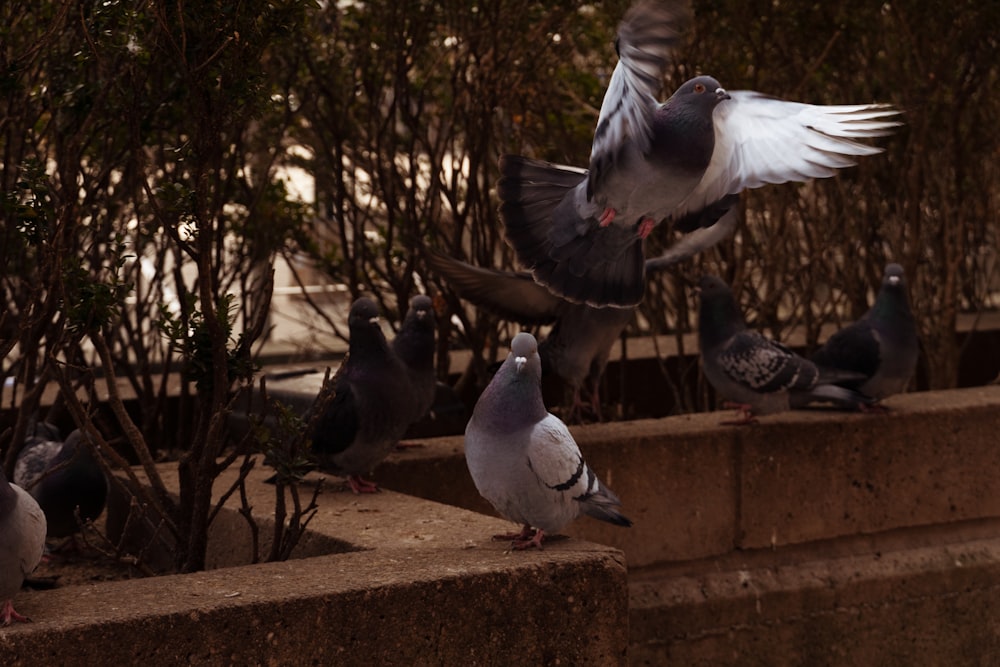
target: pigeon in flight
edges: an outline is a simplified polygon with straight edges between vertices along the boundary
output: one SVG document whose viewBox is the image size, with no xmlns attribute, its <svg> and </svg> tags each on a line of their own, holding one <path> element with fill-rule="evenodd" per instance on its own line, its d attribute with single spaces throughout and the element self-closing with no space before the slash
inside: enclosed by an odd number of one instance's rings
<svg viewBox="0 0 1000 667">
<path fill-rule="evenodd" d="M 687 16 L 680 2 L 643 0 L 629 9 L 619 28 L 616 46 L 619 60 L 604 95 L 587 170 L 507 154 L 500 159 L 499 210 L 507 241 L 535 279 L 563 298 L 596 306 L 628 307 L 639 303 L 645 290 L 643 241 L 657 224 L 667 220 L 676 231 L 688 232 L 715 224 L 737 201 L 740 191 L 769 184 L 828 177 L 856 163 L 856 158 L 882 152 L 858 140 L 887 135 L 898 125 L 898 111 L 886 104 L 818 106 L 782 100 L 751 91 L 727 91 L 712 76 L 699 76 L 683 83 L 665 103 L 657 100 L 663 73 Z"/>
<path fill-rule="evenodd" d="M 109 484 L 104 470 L 88 444 L 84 441 L 85 435 L 78 428 L 71 432 L 64 442 L 59 439 L 58 431 L 53 438 L 51 425 L 41 423 L 35 430 L 35 435 L 27 439 L 15 463 L 14 482 L 29 492 L 45 513 L 47 524 L 47 536 L 55 538 L 72 536 L 79 532 L 80 521 L 95 520 L 105 508 Z"/>
<path fill-rule="evenodd" d="M 710 384 L 739 411 L 739 418 L 726 424 L 747 424 L 755 422 L 754 415 L 766 415 L 804 406 L 812 402 L 831 402 L 841 407 L 855 409 L 871 401 L 851 390 L 830 383 L 835 380 L 850 377 L 858 377 L 856 373 L 822 373 L 815 364 L 755 331 L 748 330 L 744 318 L 729 286 L 716 276 L 703 276 L 700 282 L 700 300 L 698 330 L 701 360 L 703 371 Z"/>
<path fill-rule="evenodd" d="M 541 397 L 541 362 L 535 337 L 522 331 L 514 337 L 509 355 L 479 399 L 465 431 L 465 454 L 470 473 L 479 492 L 505 518 L 524 525 L 519 533 L 497 536 L 493 539 L 512 539 L 513 549 L 541 548 L 545 535 L 557 531 L 583 513 L 620 526 L 631 526 L 631 521 L 619 513 L 620 499 L 598 480 L 596 474 L 585 462 L 575 441 L 564 423 L 546 410 Z"/>
<path fill-rule="evenodd" d="M 31 495 L 17 485 L 10 484 L 0 467 L 0 625 L 7 626 L 14 622 L 25 622 L 31 620 L 15 611 L 12 599 L 21 588 L 24 578 L 33 571 L 42 559 L 45 544 L 46 528 L 45 516 L 38 504 Z"/>
<path fill-rule="evenodd" d="M 311 450 L 321 469 L 348 476 L 348 484 L 354 493 L 370 493 L 378 491 L 378 485 L 362 477 L 390 453 L 408 428 L 415 412 L 416 398 L 409 382 L 407 367 L 391 349 L 380 327 L 378 306 L 370 298 L 362 297 L 353 303 L 349 313 L 349 344 L 348 355 L 335 379 L 335 394 L 318 418 L 313 437 Z"/>
<path fill-rule="evenodd" d="M 837 331 L 810 359 L 820 367 L 855 372 L 862 375 L 862 379 L 843 381 L 836 383 L 877 400 L 904 391 L 915 371 L 919 353 L 919 346 L 916 321 L 910 307 L 903 267 L 891 262 L 886 268 L 880 289 L 873 305 L 859 320 Z"/>
<path fill-rule="evenodd" d="M 428 252 L 427 259 L 429 266 L 439 275 L 463 298 L 500 316 L 525 326 L 553 324 L 547 337 L 539 345 L 544 374 L 558 376 L 571 390 L 570 419 L 579 419 L 586 407 L 600 419 L 600 400 L 599 387 L 613 346 L 633 316 L 634 308 L 597 308 L 584 304 L 574 303 L 555 295 L 532 279 L 530 274 L 477 267 L 438 253 Z M 585 405 L 582 397 L 584 387 L 590 395 L 589 405 Z"/>
</svg>

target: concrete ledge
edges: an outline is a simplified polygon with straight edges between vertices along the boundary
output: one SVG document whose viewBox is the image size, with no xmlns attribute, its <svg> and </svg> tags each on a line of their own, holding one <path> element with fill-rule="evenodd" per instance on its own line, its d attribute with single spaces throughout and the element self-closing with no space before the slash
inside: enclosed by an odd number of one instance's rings
<svg viewBox="0 0 1000 667">
<path fill-rule="evenodd" d="M 762 418 L 760 423 L 749 427 L 719 426 L 729 414 L 719 412 L 571 428 L 590 465 L 623 500 L 625 513 L 636 522 L 633 528 L 625 530 L 585 518 L 574 523 L 567 531 L 575 537 L 620 548 L 627 554 L 630 568 L 723 555 L 737 549 L 769 548 L 909 527 L 1000 516 L 1000 450 L 996 437 L 1000 414 L 1000 385 L 977 388 L 901 395 L 888 400 L 892 412 L 873 415 L 822 410 L 797 411 Z M 479 497 L 465 468 L 460 437 L 423 440 L 424 447 L 394 455 L 375 472 L 379 480 L 393 490 L 487 513 L 493 510 Z"/>
<path fill-rule="evenodd" d="M 627 586 L 624 559 L 619 551 L 570 539 L 555 542 L 543 552 L 508 553 L 506 544 L 489 541 L 492 534 L 512 529 L 508 523 L 439 504 L 389 492 L 368 496 L 328 491 L 321 496 L 321 512 L 309 527 L 331 544 L 348 545 L 354 551 L 261 565 L 230 567 L 192 574 L 79 586 L 40 592 L 23 592 L 18 598 L 18 608 L 36 622 L 0 630 L 3 665 L 64 664 L 509 664 L 514 659 L 537 664 L 625 664 L 627 636 Z M 223 519 L 226 537 L 211 536 L 229 547 L 216 550 L 216 562 L 227 562 L 249 542 L 239 537 L 241 517 Z M 256 508 L 273 506 L 273 488 L 261 483 L 265 472 L 256 472 L 251 483 L 251 501 Z M 323 540 L 311 540 L 310 550 Z"/>
</svg>

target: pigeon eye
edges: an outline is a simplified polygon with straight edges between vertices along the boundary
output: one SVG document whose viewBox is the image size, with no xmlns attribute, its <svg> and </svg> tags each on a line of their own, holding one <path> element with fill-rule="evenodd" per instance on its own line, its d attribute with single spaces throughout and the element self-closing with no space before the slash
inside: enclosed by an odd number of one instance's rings
<svg viewBox="0 0 1000 667">
<path fill-rule="evenodd" d="M 699 93 L 704 93 L 706 89 L 704 85 L 700 83 L 696 84 L 695 83 L 694 90 L 695 92 L 701 94 Z"/>
</svg>

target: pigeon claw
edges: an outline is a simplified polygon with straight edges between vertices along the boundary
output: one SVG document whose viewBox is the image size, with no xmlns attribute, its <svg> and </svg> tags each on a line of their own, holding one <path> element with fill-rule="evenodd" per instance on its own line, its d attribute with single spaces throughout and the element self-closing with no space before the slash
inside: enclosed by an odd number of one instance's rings
<svg viewBox="0 0 1000 667">
<path fill-rule="evenodd" d="M 646 239 L 652 231 L 656 224 L 652 218 L 645 218 L 639 223 L 638 230 L 638 237 L 641 239 Z"/>
<path fill-rule="evenodd" d="M 614 220 L 616 216 L 616 209 L 609 207 L 604 209 L 599 219 L 599 227 L 606 227 L 611 224 Z"/>
<path fill-rule="evenodd" d="M 726 420 L 719 423 L 722 425 L 748 425 L 758 423 L 758 419 L 752 415 L 752 407 L 748 404 L 726 402 L 722 406 L 728 409 L 737 409 L 737 418 L 733 420 Z"/>
<path fill-rule="evenodd" d="M 534 547 L 542 549 L 542 542 L 544 538 L 544 531 L 532 529 L 530 525 L 525 525 L 520 532 L 516 533 L 497 534 L 492 537 L 493 541 L 504 541 L 511 540 L 511 550 L 525 550 Z"/>
<path fill-rule="evenodd" d="M 31 622 L 30 618 L 15 611 L 11 600 L 6 600 L 0 608 L 0 626 L 6 627 L 10 625 L 14 622 Z"/>
<path fill-rule="evenodd" d="M 372 481 L 363 479 L 360 475 L 352 475 L 348 477 L 348 484 L 353 493 L 357 494 L 376 493 L 380 491 L 378 484 Z"/>
</svg>

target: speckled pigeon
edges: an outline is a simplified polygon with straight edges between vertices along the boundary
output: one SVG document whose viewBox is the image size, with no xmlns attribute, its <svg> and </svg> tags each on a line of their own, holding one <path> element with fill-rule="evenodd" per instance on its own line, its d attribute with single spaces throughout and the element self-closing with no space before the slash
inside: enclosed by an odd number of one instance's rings
<svg viewBox="0 0 1000 667">
<path fill-rule="evenodd" d="M 380 327 L 378 307 L 370 298 L 361 297 L 352 304 L 349 315 L 349 346 L 348 355 L 336 378 L 335 395 L 317 420 L 311 450 L 321 469 L 348 476 L 348 484 L 355 493 L 370 493 L 379 490 L 376 484 L 362 477 L 390 453 L 408 428 L 415 410 L 416 399 L 408 378 L 406 366 L 390 348 Z"/>
<path fill-rule="evenodd" d="M 812 361 L 821 367 L 857 372 L 864 377 L 859 380 L 838 381 L 838 385 L 854 389 L 869 397 L 879 400 L 905 390 L 915 371 L 919 353 L 917 326 L 909 302 L 903 267 L 891 262 L 886 267 L 883 280 L 874 304 L 860 319 L 835 333 L 827 341 L 812 357 Z"/>
<path fill-rule="evenodd" d="M 855 158 L 882 152 L 857 140 L 886 135 L 896 126 L 897 110 L 882 104 L 820 106 L 791 102 L 750 91 L 726 92 L 715 78 L 702 75 L 686 82 L 664 103 L 656 101 L 663 73 L 686 16 L 680 2 L 643 1 L 630 8 L 620 26 L 616 43 L 619 60 L 608 86 L 597 121 L 588 171 L 511 155 L 501 156 L 498 190 L 506 239 L 535 279 L 565 298 L 598 306 L 629 306 L 640 302 L 645 288 L 643 240 L 662 220 L 681 232 L 711 226 L 733 206 L 742 190 L 769 184 L 832 176 L 839 169 L 854 165 Z"/>
<path fill-rule="evenodd" d="M 477 267 L 441 254 L 431 252 L 427 254 L 428 265 L 438 274 L 463 298 L 500 316 L 526 326 L 552 324 L 552 329 L 539 346 L 544 374 L 557 376 L 568 385 L 571 395 L 570 420 L 578 419 L 583 413 L 582 389 L 586 387 L 590 397 L 589 409 L 600 419 L 599 386 L 613 345 L 634 314 L 634 308 L 597 308 L 584 304 L 573 303 L 555 295 L 532 279 L 529 273 L 504 271 Z"/>
<path fill-rule="evenodd" d="M 755 331 L 748 330 L 743 316 L 729 286 L 716 276 L 704 276 L 700 282 L 700 303 L 698 329 L 702 369 L 710 384 L 740 412 L 738 420 L 723 423 L 746 424 L 755 422 L 754 415 L 764 415 L 804 406 L 812 402 L 831 402 L 840 407 L 856 409 L 862 404 L 872 402 L 851 390 L 831 384 L 831 379 L 857 376 L 852 373 L 834 373 L 823 376 L 815 364 Z"/>
<path fill-rule="evenodd" d="M 13 598 L 20 589 L 26 575 L 30 574 L 42 559 L 45 544 L 46 526 L 45 516 L 38 504 L 31 495 L 16 485 L 10 484 L 0 467 L 0 625 L 7 626 L 14 622 L 24 622 L 31 620 L 16 612 L 13 606 Z"/>
<path fill-rule="evenodd" d="M 505 518 L 524 525 L 520 533 L 496 536 L 495 539 L 513 539 L 513 549 L 541 547 L 545 535 L 559 530 L 582 513 L 621 526 L 630 526 L 632 522 L 618 512 L 620 499 L 597 479 L 596 474 L 584 461 L 578 446 L 564 423 L 545 409 L 541 395 L 541 362 L 535 337 L 523 331 L 512 340 L 511 352 L 477 402 L 465 434 L 465 454 L 470 473 L 479 492 Z"/>
<path fill-rule="evenodd" d="M 406 365 L 408 378 L 414 393 L 414 411 L 409 422 L 414 423 L 420 420 L 429 412 L 434 402 L 437 384 L 434 360 L 436 324 L 432 299 L 424 295 L 418 295 L 411 298 L 408 311 L 397 335 L 392 342 L 391 347 L 396 356 Z"/>
<path fill-rule="evenodd" d="M 44 423 L 35 428 L 35 435 L 27 439 L 17 458 L 14 473 L 14 482 L 29 492 L 46 514 L 48 536 L 57 538 L 71 536 L 79 531 L 79 521 L 95 520 L 105 508 L 108 492 L 108 480 L 102 466 L 95 458 L 90 446 L 84 440 L 84 433 L 78 429 L 71 432 L 64 442 L 58 439 L 58 433 L 54 439 Z"/>
</svg>

